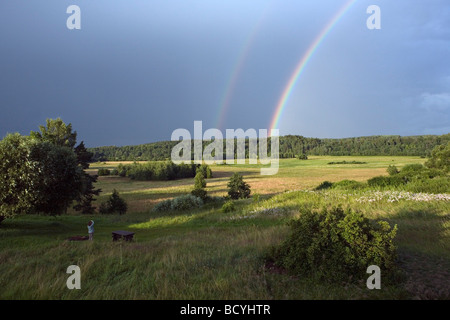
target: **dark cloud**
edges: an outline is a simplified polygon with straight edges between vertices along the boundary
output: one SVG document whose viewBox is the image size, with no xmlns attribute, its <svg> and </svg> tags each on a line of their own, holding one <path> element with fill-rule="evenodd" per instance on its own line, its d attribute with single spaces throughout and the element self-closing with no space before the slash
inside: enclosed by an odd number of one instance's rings
<svg viewBox="0 0 450 320">
<path fill-rule="evenodd" d="M 173 130 L 180 128 L 192 129 L 194 120 L 202 120 L 205 128 L 215 127 L 221 110 L 224 94 L 230 94 L 229 104 L 224 112 L 223 126 L 227 128 L 267 128 L 282 92 L 301 57 L 330 19 L 347 1 L 326 0 L 315 3 L 310 1 L 274 0 L 223 1 L 215 0 L 173 0 L 143 1 L 77 0 L 82 12 L 82 30 L 69 31 L 65 26 L 67 17 L 66 9 L 73 1 L 54 0 L 44 1 L 17 0 L 0 2 L 0 37 L 1 41 L 0 78 L 0 135 L 16 131 L 26 134 L 45 122 L 48 117 L 60 117 L 71 123 L 88 146 L 136 144 L 169 139 Z M 280 123 L 280 134 L 298 134 L 317 137 L 337 137 L 376 134 L 398 134 L 447 133 L 449 129 L 450 66 L 448 60 L 450 52 L 450 2 L 442 0 L 420 1 L 381 1 L 377 2 L 382 10 L 382 29 L 369 31 L 365 26 L 367 1 L 357 1 L 327 36 L 310 60 L 292 93 Z M 230 78 L 236 74 L 234 86 L 229 90 Z"/>
</svg>

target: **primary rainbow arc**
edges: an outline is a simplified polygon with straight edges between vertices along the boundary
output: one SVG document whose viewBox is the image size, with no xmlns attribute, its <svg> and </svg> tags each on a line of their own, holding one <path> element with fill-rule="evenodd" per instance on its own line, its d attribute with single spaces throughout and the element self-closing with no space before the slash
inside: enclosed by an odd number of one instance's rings
<svg viewBox="0 0 450 320">
<path fill-rule="evenodd" d="M 276 108 L 269 126 L 270 129 L 277 129 L 284 110 L 292 92 L 300 76 L 313 55 L 322 42 L 331 30 L 343 16 L 357 0 L 350 0 L 342 7 L 324 28 L 311 44 L 306 52 L 302 57 L 297 65 L 288 82 L 280 98 Z"/>
</svg>

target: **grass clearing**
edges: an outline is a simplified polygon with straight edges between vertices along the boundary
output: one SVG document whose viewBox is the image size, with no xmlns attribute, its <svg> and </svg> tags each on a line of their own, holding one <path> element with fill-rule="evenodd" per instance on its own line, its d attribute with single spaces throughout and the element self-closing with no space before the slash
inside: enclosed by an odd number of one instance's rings
<svg viewBox="0 0 450 320">
<path fill-rule="evenodd" d="M 209 195 L 220 196 L 226 195 L 226 185 L 233 172 L 241 172 L 252 189 L 252 194 L 260 194 L 259 199 L 237 200 L 235 212 L 223 213 L 220 204 L 210 204 L 190 212 L 173 212 L 155 213 L 150 210 L 157 202 L 188 193 L 193 187 L 194 179 L 171 181 L 138 181 L 112 176 L 100 177 L 97 186 L 103 190 L 96 204 L 103 203 L 115 188 L 129 204 L 129 213 L 122 215 L 81 215 L 71 211 L 67 215 L 52 217 L 27 215 L 3 221 L 0 231 L 0 299 L 412 299 L 416 298 L 447 299 L 450 288 L 448 273 L 450 262 L 450 201 L 417 201 L 402 199 L 392 202 L 385 199 L 369 202 L 360 202 L 361 197 L 367 196 L 368 190 L 346 191 L 342 190 L 310 191 L 324 180 L 333 182 L 348 179 L 363 181 L 378 175 L 387 175 L 386 168 L 391 164 L 401 167 L 413 163 L 422 163 L 426 160 L 418 157 L 310 157 L 310 160 L 281 159 L 279 173 L 274 176 L 260 176 L 258 166 L 246 165 L 212 165 L 214 178 L 206 180 Z M 316 208 L 338 204 L 352 207 L 372 219 L 382 218 L 399 227 L 396 242 L 405 279 L 396 285 L 383 286 L 381 290 L 367 290 L 364 279 L 354 285 L 321 283 L 294 277 L 266 266 L 263 258 L 271 246 L 278 245 L 290 231 L 286 223 L 299 215 L 303 208 Z M 66 289 L 67 267 L 74 264 L 81 266 L 81 290 Z M 87 234 L 86 224 L 91 218 L 95 221 L 94 241 L 71 242 L 66 239 L 71 236 Z M 133 243 L 111 242 L 111 232 L 120 229 L 136 232 Z M 118 163 L 109 162 L 92 164 L 91 173 L 101 167 L 114 168 Z M 333 161 L 358 161 L 366 164 L 327 165 Z"/>
</svg>

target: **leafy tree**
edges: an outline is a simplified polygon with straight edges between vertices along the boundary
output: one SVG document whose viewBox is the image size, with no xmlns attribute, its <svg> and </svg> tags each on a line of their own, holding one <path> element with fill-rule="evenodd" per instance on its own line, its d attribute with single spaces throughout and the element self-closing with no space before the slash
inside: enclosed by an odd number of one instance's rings
<svg viewBox="0 0 450 320">
<path fill-rule="evenodd" d="M 229 195 L 231 199 L 240 199 L 249 198 L 251 192 L 250 187 L 247 183 L 243 181 L 243 178 L 239 173 L 235 172 L 230 179 L 229 183 L 227 184 L 228 190 L 228 195 Z"/>
<path fill-rule="evenodd" d="M 36 196 L 32 189 L 39 173 L 38 167 L 38 163 L 30 159 L 30 150 L 31 142 L 30 138 L 17 133 L 13 134 L 8 134 L 5 138 L 0 141 L 0 217 L 11 217 L 17 214 L 24 213 L 32 210 Z"/>
<path fill-rule="evenodd" d="M 425 164 L 427 167 L 432 168 L 440 169 L 444 171 L 445 172 L 449 172 L 450 170 L 450 142 L 448 142 L 447 145 L 441 145 L 437 146 L 432 150 L 431 155 L 429 159 Z"/>
<path fill-rule="evenodd" d="M 48 142 L 56 146 L 67 147 L 73 150 L 76 155 L 78 165 L 84 170 L 89 169 L 89 162 L 92 162 L 93 153 L 89 152 L 86 148 L 83 141 L 76 147 L 77 132 L 72 130 L 72 124 L 65 124 L 62 119 L 58 118 L 56 119 L 47 119 L 46 126 L 40 126 L 40 132 L 31 132 L 30 136 L 34 139 L 41 142 Z M 98 196 L 102 189 L 95 189 L 94 184 L 97 180 L 98 177 L 94 175 L 92 176 L 85 172 L 83 172 L 81 177 L 82 187 L 80 193 L 76 197 L 77 203 L 74 207 L 74 209 L 83 213 L 92 213 L 96 210 L 93 206 L 91 202 L 95 201 L 94 196 Z"/>
<path fill-rule="evenodd" d="M 55 145 L 68 147 L 73 149 L 76 143 L 77 132 L 72 132 L 72 125 L 70 124 L 66 125 L 61 118 L 55 119 L 46 119 L 46 126 L 40 126 L 40 132 L 31 131 L 30 136 L 39 141 L 47 141 Z"/>
<path fill-rule="evenodd" d="M 49 142 L 41 142 L 32 144 L 30 154 L 30 159 L 38 164 L 38 177 L 32 182 L 33 193 L 36 197 L 34 205 L 35 211 L 46 213 L 52 215 L 57 215 L 66 212 L 69 205 L 83 192 L 83 181 L 84 173 L 82 169 L 78 164 L 76 154 L 68 147 L 55 145 Z"/>
<path fill-rule="evenodd" d="M 40 212 L 52 215 L 56 215 L 65 212 L 72 201 L 76 199 L 82 189 L 83 170 L 78 165 L 77 158 L 74 152 L 68 147 L 55 145 L 49 142 L 35 140 L 18 134 L 6 136 L 0 143 L 0 173 L 1 177 L 0 188 L 0 210 L 2 216 L 10 216 L 21 213 L 27 213 Z"/>
</svg>

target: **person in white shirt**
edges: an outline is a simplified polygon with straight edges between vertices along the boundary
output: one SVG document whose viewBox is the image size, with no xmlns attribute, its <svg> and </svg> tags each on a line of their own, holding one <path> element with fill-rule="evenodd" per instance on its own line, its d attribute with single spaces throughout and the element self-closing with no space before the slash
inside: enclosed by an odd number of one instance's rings
<svg viewBox="0 0 450 320">
<path fill-rule="evenodd" d="M 89 235 L 89 240 L 93 240 L 94 230 L 94 221 L 92 220 L 90 220 L 87 226 Z"/>
</svg>

